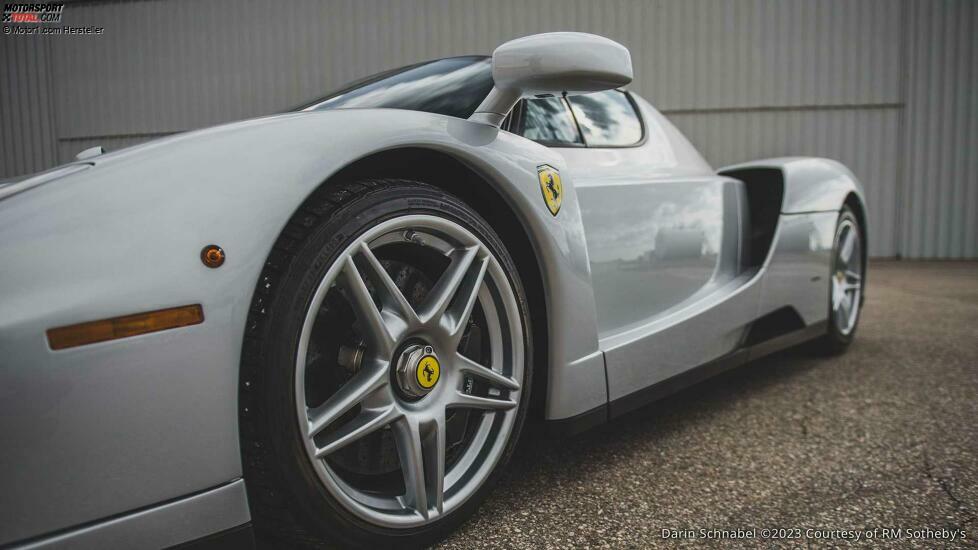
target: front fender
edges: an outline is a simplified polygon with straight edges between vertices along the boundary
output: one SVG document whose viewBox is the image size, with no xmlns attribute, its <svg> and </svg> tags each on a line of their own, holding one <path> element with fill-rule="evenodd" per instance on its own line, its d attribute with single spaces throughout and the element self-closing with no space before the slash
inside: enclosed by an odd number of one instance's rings
<svg viewBox="0 0 978 550">
<path fill-rule="evenodd" d="M 238 371 L 243 334 L 253 291 L 268 253 L 290 216 L 310 193 L 344 166 L 377 152 L 404 147 L 426 147 L 446 152 L 480 172 L 511 205 L 530 237 L 541 266 L 550 323 L 551 398 L 547 416 L 563 418 L 605 403 L 604 363 L 597 346 L 594 304 L 580 212 L 572 179 L 558 153 L 492 127 L 436 115 L 396 110 L 340 110 L 275 116 L 186 133 L 89 160 L 93 167 L 0 200 L 0 389 L 2 446 L 7 450 L 0 462 L 0 509 L 24 511 L 4 522 L 16 527 L 0 533 L 0 544 L 87 522 L 215 486 L 241 475 L 237 430 Z M 200 325 L 59 351 L 49 350 L 44 331 L 52 327 L 193 303 L 203 305 L 205 321 Z M 546 209 L 535 168 L 545 163 L 563 171 L 564 205 L 556 217 Z M 221 268 L 209 269 L 200 262 L 199 251 L 212 242 L 224 248 L 227 260 Z M 582 388 L 571 398 L 568 388 Z"/>
</svg>

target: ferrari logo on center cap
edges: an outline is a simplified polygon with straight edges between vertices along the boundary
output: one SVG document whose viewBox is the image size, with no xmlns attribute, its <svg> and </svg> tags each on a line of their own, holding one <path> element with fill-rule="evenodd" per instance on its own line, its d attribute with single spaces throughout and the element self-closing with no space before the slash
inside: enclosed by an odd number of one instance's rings
<svg viewBox="0 0 978 550">
<path fill-rule="evenodd" d="M 556 216 L 562 204 L 563 192 L 559 171 L 549 165 L 545 164 L 538 166 L 538 177 L 545 202 L 552 215 Z"/>
<path fill-rule="evenodd" d="M 418 383 L 422 388 L 429 389 L 433 387 L 438 381 L 440 374 L 440 365 L 436 357 L 432 355 L 426 355 L 419 360 L 416 369 L 416 375 Z"/>
</svg>

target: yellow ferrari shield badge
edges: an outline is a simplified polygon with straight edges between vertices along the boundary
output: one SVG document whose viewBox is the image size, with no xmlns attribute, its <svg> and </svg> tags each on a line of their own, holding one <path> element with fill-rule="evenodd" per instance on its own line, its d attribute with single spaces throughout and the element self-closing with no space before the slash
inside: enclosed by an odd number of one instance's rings
<svg viewBox="0 0 978 550">
<path fill-rule="evenodd" d="M 437 359 L 431 355 L 426 355 L 420 359 L 417 365 L 416 370 L 417 381 L 422 388 L 429 389 L 433 387 L 438 381 L 440 374 L 440 365 Z"/>
<path fill-rule="evenodd" d="M 545 202 L 552 215 L 556 216 L 560 209 L 562 203 L 563 193 L 561 180 L 558 170 L 545 164 L 538 166 L 538 177 Z"/>
</svg>

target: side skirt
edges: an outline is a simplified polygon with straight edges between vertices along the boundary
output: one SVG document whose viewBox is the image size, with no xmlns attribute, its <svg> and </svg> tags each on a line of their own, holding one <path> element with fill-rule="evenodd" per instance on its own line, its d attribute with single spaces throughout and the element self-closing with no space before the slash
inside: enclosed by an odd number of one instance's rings
<svg viewBox="0 0 978 550">
<path fill-rule="evenodd" d="M 795 331 L 749 346 L 741 347 L 729 354 L 627 395 L 614 400 L 607 404 L 569 418 L 547 421 L 548 433 L 556 435 L 566 436 L 582 432 L 710 378 L 751 361 L 814 339 L 826 333 L 828 326 L 828 321 L 822 321 Z"/>
<path fill-rule="evenodd" d="M 250 519 L 244 480 L 237 479 L 226 484 L 167 502 L 92 523 L 15 544 L 17 550 L 59 548 L 167 548 L 185 543 L 199 540 L 202 545 L 188 548 L 239 548 L 247 550 L 252 539 Z"/>
</svg>

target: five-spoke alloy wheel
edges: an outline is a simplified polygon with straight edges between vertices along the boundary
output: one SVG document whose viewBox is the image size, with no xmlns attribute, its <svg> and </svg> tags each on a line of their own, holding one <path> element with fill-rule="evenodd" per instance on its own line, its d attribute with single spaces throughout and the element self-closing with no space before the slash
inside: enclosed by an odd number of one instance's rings
<svg viewBox="0 0 978 550">
<path fill-rule="evenodd" d="M 257 443 L 271 446 L 267 453 L 254 452 L 262 466 L 249 473 L 259 486 L 268 481 L 278 490 L 300 536 L 337 534 L 350 545 L 427 543 L 471 513 L 492 477 L 511 452 L 525 412 L 530 374 L 527 305 L 518 276 L 505 248 L 485 222 L 460 200 L 426 185 L 396 179 L 354 183 L 353 191 L 336 202 L 324 196 L 326 215 L 310 221 L 301 242 L 284 245 L 296 252 L 278 269 L 267 268 L 263 280 L 279 280 L 258 324 L 268 324 L 258 336 L 265 360 L 252 371 L 246 356 L 242 390 L 259 384 L 256 406 L 261 412 L 243 411 L 242 420 L 259 428 Z M 268 495 L 248 484 L 252 500 L 267 506 Z M 292 421 L 284 422 L 282 393 L 291 397 Z M 290 369 L 276 362 L 291 356 Z M 281 538 L 282 531 L 271 525 L 270 534 Z M 301 503 L 321 499 L 311 510 Z M 292 374 L 285 389 L 284 374 Z"/>
<path fill-rule="evenodd" d="M 296 375 L 297 413 L 309 456 L 319 477 L 335 498 L 364 519 L 385 526 L 423 525 L 470 496 L 497 462 L 515 420 L 523 369 L 522 328 L 513 292 L 497 260 L 475 236 L 458 224 L 440 217 L 412 215 L 388 220 L 352 241 L 324 277 L 310 305 L 297 354 Z M 339 292 L 350 301 L 364 348 L 351 370 L 354 374 L 325 401 L 311 406 L 305 394 L 307 365 L 314 363 L 309 353 L 309 342 L 328 292 Z M 381 429 L 392 431 L 403 480 L 404 494 L 387 494 L 365 489 L 345 478 L 327 457 Z M 411 304 L 378 257 L 385 246 L 427 247 L 450 261 L 419 305 Z M 478 423 L 467 446 L 446 469 L 446 416 L 454 409 L 468 409 L 483 413 L 467 421 Z M 486 365 L 464 354 L 460 347 L 477 303 L 482 310 L 489 346 Z M 480 396 L 471 389 L 480 380 L 488 390 Z"/>
</svg>

